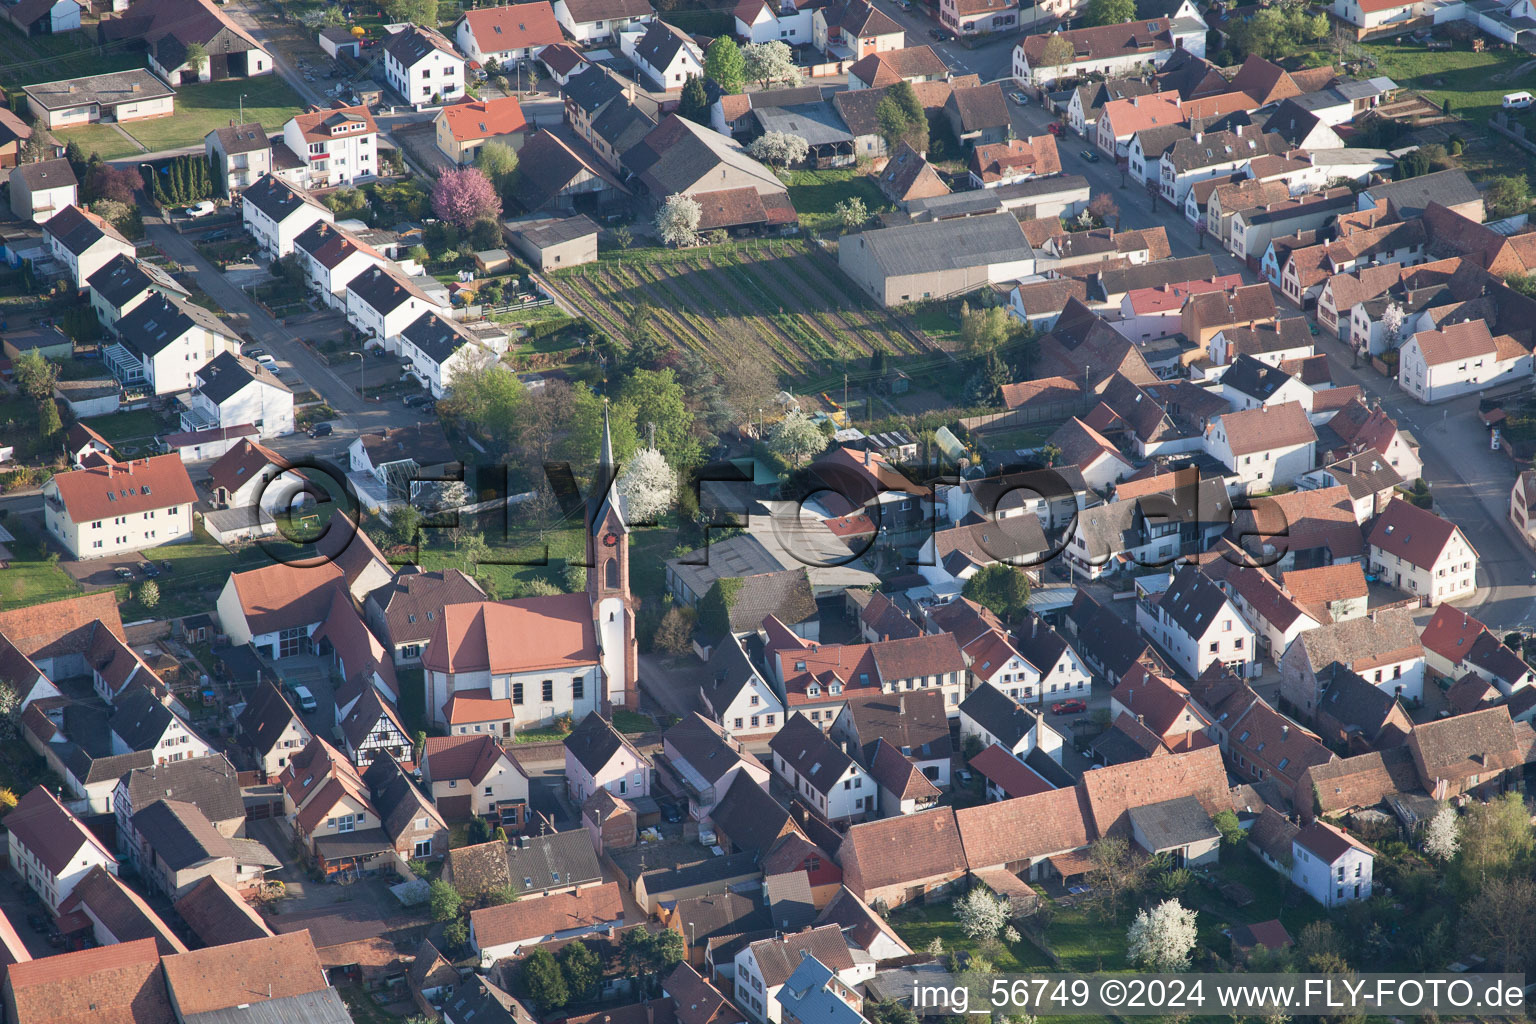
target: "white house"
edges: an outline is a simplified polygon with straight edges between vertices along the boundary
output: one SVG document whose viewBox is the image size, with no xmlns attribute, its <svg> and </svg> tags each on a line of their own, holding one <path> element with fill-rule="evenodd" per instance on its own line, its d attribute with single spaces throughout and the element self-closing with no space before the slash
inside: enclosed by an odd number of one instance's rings
<svg viewBox="0 0 1536 1024">
<path fill-rule="evenodd" d="M 284 124 L 283 143 L 305 163 L 300 177 L 303 185 L 311 189 L 332 187 L 372 178 L 379 173 L 377 154 L 378 129 L 368 108 L 364 105 L 316 110 L 297 115 Z"/>
<path fill-rule="evenodd" d="M 734 10 L 735 29 L 738 36 L 752 43 L 783 41 L 792 46 L 809 41 L 812 37 L 814 4 L 798 0 L 746 0 L 737 4 Z"/>
<path fill-rule="evenodd" d="M 717 724 L 694 711 L 667 730 L 663 737 L 663 752 L 674 779 L 680 783 L 688 799 L 690 817 L 697 821 L 704 821 L 730 789 L 738 775 L 746 775 L 755 784 L 766 790 L 771 774 L 768 768 L 755 756 Z"/>
<path fill-rule="evenodd" d="M 836 975 L 837 981 L 847 986 L 857 986 L 874 974 L 874 958 L 864 957 L 856 965 L 840 927 L 835 924 L 824 924 L 801 932 L 782 934 L 752 942 L 736 954 L 734 961 L 734 988 L 737 1002 L 755 1023 L 778 1024 L 786 1018 L 778 996 L 802 962 L 813 956 Z"/>
<path fill-rule="evenodd" d="M 384 70 L 387 83 L 409 103 L 416 106 L 451 102 L 464 92 L 465 59 L 453 48 L 453 44 L 436 29 L 412 26 L 390 36 L 384 43 Z"/>
<path fill-rule="evenodd" d="M 402 352 L 400 337 L 402 331 L 425 312 L 438 307 L 438 303 L 410 279 L 390 265 L 374 265 L 348 283 L 346 295 L 347 321 L 390 353 L 397 354 Z"/>
<path fill-rule="evenodd" d="M 305 269 L 309 285 L 331 308 L 345 311 L 347 302 L 347 287 L 353 279 L 370 267 L 383 265 L 386 261 L 384 256 L 346 231 L 335 227 L 329 222 L 317 221 L 295 238 L 294 249 Z"/>
<path fill-rule="evenodd" d="M 680 89 L 689 76 L 703 76 L 703 53 L 687 34 L 677 27 L 658 20 L 630 28 L 620 34 L 620 51 L 661 90 Z"/>
<path fill-rule="evenodd" d="M 1072 645 L 1038 615 L 1030 614 L 1026 625 L 1013 633 L 1013 645 L 1038 672 L 1037 695 L 1041 703 L 1070 697 L 1087 700 L 1091 694 L 1092 676 L 1087 666 Z M 1021 699 L 1027 702 L 1029 698 L 1026 693 Z"/>
<path fill-rule="evenodd" d="M 598 789 L 604 789 L 616 796 L 634 798 L 650 796 L 653 772 L 650 762 L 602 715 L 588 713 L 564 741 L 564 753 L 566 785 L 573 802 L 579 806 Z"/>
<path fill-rule="evenodd" d="M 65 268 L 67 277 L 77 289 L 84 289 L 89 278 L 118 255 L 134 257 L 136 248 L 116 228 L 97 215 L 74 205 L 63 207 L 43 224 L 44 239 L 50 255 Z"/>
<path fill-rule="evenodd" d="M 328 561 L 310 568 L 277 563 L 229 576 L 216 602 L 216 611 L 221 630 L 235 646 L 251 644 L 262 657 L 280 659 L 313 652 L 312 636 L 324 622 L 331 608 L 334 589 L 345 585 L 345 575 L 335 563 Z"/>
<path fill-rule="evenodd" d="M 187 390 L 195 385 L 197 371 L 220 354 L 238 352 L 240 343 L 238 334 L 209 309 L 174 294 L 156 293 L 146 298 L 116 323 L 117 342 L 103 348 L 103 363 L 124 386 L 142 385 L 153 395 L 163 395 Z"/>
<path fill-rule="evenodd" d="M 257 428 L 257 437 L 264 439 L 292 434 L 294 430 L 294 400 L 292 391 L 265 366 L 226 350 L 196 371 L 194 389 L 184 397 L 180 423 L 182 431 L 195 431 L 248 424 Z"/>
<path fill-rule="evenodd" d="M 169 273 L 154 264 L 131 257 L 118 255 L 87 279 L 92 307 L 103 326 L 112 329 L 116 322 L 153 294 L 174 295 L 186 298 L 190 295 Z"/>
<path fill-rule="evenodd" d="M 1236 493 L 1256 493 L 1291 484 L 1297 477 L 1313 468 L 1316 434 L 1305 409 L 1298 401 L 1275 406 L 1265 405 L 1224 414 L 1210 422 L 1202 439 L 1205 451 L 1228 467 L 1234 475 L 1229 487 Z"/>
<path fill-rule="evenodd" d="M 505 342 L 499 345 L 488 344 L 471 335 L 452 320 L 431 309 L 406 326 L 399 336 L 401 356 L 411 361 L 413 372 L 430 390 L 434 397 L 441 398 L 450 387 L 455 375 L 461 371 L 479 369 L 496 363 L 505 349 Z"/>
<path fill-rule="evenodd" d="M 422 761 L 423 782 L 444 817 L 450 820 L 497 814 L 503 807 L 528 801 L 530 784 L 526 771 L 502 748 L 496 736 L 483 734 L 428 737 Z"/>
<path fill-rule="evenodd" d="M 714 684 L 702 687 L 700 693 L 705 712 L 734 736 L 770 736 L 785 722 L 785 711 L 782 701 L 747 655 L 742 641 L 736 634 L 727 632 L 710 652 L 709 668 Z"/>
<path fill-rule="evenodd" d="M 823 733 L 820 727 L 803 714 L 795 713 L 770 742 L 773 768 L 789 788 L 830 821 L 845 822 L 877 817 L 879 813 L 878 787 L 865 770 Z"/>
<path fill-rule="evenodd" d="M 150 690 L 142 686 L 131 686 L 118 695 L 110 723 L 112 752 L 119 755 L 148 750 L 155 765 L 214 755 L 214 749 Z"/>
<path fill-rule="evenodd" d="M 241 207 L 243 224 L 267 256 L 275 259 L 292 253 L 297 236 L 317 222 L 334 223 L 333 213 L 306 191 L 269 173 L 256 180 L 242 195 Z"/>
<path fill-rule="evenodd" d="M 547 46 L 563 44 L 564 37 L 549 0 L 536 1 L 466 11 L 454 25 L 454 37 L 460 51 L 471 60 L 482 65 L 505 65 L 532 58 Z"/>
<path fill-rule="evenodd" d="M 1471 595 L 1476 589 L 1477 553 L 1456 524 L 1400 498 L 1394 498 L 1371 526 L 1366 537 L 1368 561 L 1372 571 L 1394 586 L 1417 596 L 1430 606 Z"/>
<path fill-rule="evenodd" d="M 1013 48 L 1012 75 L 1020 85 L 1044 88 L 1062 78 L 1100 73 L 1107 77 L 1120 77 L 1143 67 L 1160 65 L 1178 49 L 1169 18 L 1159 17 L 1120 25 L 1103 26 L 1027 36 Z M 1046 48 L 1051 39 L 1063 38 L 1070 49 L 1055 47 L 1070 56 L 1066 60 L 1052 59 Z M 1202 50 L 1205 30 L 1203 25 L 1199 32 Z"/>
<path fill-rule="evenodd" d="M 3 821 L 8 833 L 9 863 L 51 912 L 57 913 L 59 907 L 69 896 L 78 882 L 96 866 L 117 874 L 117 860 L 103 844 L 43 786 L 37 786 L 23 797 Z"/>
<path fill-rule="evenodd" d="M 552 893 L 475 910 L 470 914 L 470 940 L 485 966 L 492 966 L 499 960 L 514 956 L 523 947 L 582 936 L 621 926 L 625 919 L 623 898 L 617 881 L 571 892 Z"/>
<path fill-rule="evenodd" d="M 182 460 L 173 454 L 120 463 L 106 456 L 88 468 L 56 474 L 43 486 L 43 502 L 47 529 L 75 558 L 81 560 L 118 556 L 192 537 L 192 513 L 197 497 Z"/>
<path fill-rule="evenodd" d="M 1027 709 L 993 683 L 977 685 L 961 704 L 959 713 L 960 737 L 963 744 L 974 736 L 985 747 L 996 744 L 1020 760 L 1024 760 L 1036 751 L 1060 764 L 1064 740 L 1062 735 L 1045 722 L 1042 711 Z"/>
<path fill-rule="evenodd" d="M 11 211 L 19 218 L 41 224 L 52 218 L 56 213 L 77 202 L 77 181 L 68 161 L 61 158 L 22 164 L 11 169 L 9 179 Z"/>
<path fill-rule="evenodd" d="M 204 138 L 206 156 L 221 194 L 227 196 L 238 193 L 274 169 L 271 141 L 264 126 L 257 121 L 241 125 L 232 125 L 212 130 Z"/>
<path fill-rule="evenodd" d="M 1258 655 L 1255 634 L 1221 586 L 1195 566 L 1186 564 L 1175 576 L 1164 591 L 1150 592 L 1138 586 L 1137 622 L 1141 632 L 1160 648 L 1191 678 L 1197 678 L 1212 664 L 1221 663 L 1240 676 L 1249 675 Z"/>
<path fill-rule="evenodd" d="M 1371 898 L 1374 852 L 1342 830 L 1319 819 L 1304 828 L 1292 839 L 1291 881 L 1323 905 L 1330 908 Z"/>
<path fill-rule="evenodd" d="M 1275 407 L 1289 403 L 1297 403 L 1306 412 L 1311 413 L 1315 393 L 1303 381 L 1275 365 L 1243 352 L 1234 359 L 1220 378 L 1221 395 L 1237 410 L 1242 411 L 1266 406 Z M 1234 334 L 1247 328 L 1225 328 Z"/>
<path fill-rule="evenodd" d="M 625 28 L 655 20 L 656 14 L 648 0 L 555 0 L 553 6 L 556 19 L 563 29 L 582 47 L 614 41 Z"/>
<path fill-rule="evenodd" d="M 1532 367 L 1532 354 L 1509 335 L 1493 336 L 1484 320 L 1463 320 L 1414 334 L 1400 349 L 1399 386 L 1422 403 L 1429 404 L 1487 388 L 1492 385 L 1530 375 Z"/>
<path fill-rule="evenodd" d="M 1129 460 L 1109 439 L 1079 418 L 1073 417 L 1051 435 L 1048 443 L 1056 445 L 1060 452 L 1055 464 L 1077 468 L 1087 486 L 1094 491 L 1102 491 L 1131 474 L 1134 468 Z"/>
<path fill-rule="evenodd" d="M 1362 30 L 1362 35 L 1368 32 L 1386 29 L 1398 23 L 1428 16 L 1434 12 L 1435 5 L 1426 0 L 1333 0 L 1332 13 L 1338 18 Z"/>
</svg>

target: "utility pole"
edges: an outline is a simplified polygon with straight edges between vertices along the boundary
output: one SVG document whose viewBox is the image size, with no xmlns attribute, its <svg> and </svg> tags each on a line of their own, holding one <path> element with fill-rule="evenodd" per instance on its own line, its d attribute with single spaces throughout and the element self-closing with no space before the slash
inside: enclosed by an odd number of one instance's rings
<svg viewBox="0 0 1536 1024">
<path fill-rule="evenodd" d="M 243 117 L 243 101 L 246 97 L 246 94 L 239 94 L 239 124 L 243 125 L 245 123 Z"/>
</svg>

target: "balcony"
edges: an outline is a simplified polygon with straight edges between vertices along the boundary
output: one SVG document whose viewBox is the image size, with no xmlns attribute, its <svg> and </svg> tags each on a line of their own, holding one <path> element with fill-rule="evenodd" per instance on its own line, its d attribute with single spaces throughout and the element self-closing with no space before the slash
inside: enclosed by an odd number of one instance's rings
<svg viewBox="0 0 1536 1024">
<path fill-rule="evenodd" d="M 216 428 L 222 425 L 216 410 L 198 393 L 178 395 L 178 399 L 181 431 L 190 432 Z"/>
</svg>

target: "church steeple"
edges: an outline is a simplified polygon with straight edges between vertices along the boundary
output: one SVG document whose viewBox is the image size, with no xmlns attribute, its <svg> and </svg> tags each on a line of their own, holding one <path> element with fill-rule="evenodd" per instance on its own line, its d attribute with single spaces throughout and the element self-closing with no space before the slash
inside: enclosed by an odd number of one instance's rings
<svg viewBox="0 0 1536 1024">
<path fill-rule="evenodd" d="M 614 453 L 609 410 L 605 399 L 599 461 L 587 506 L 587 593 L 591 604 L 607 681 L 606 702 L 633 708 L 638 700 L 637 677 L 638 664 L 635 634 L 635 613 L 629 587 L 629 556 L 628 533 L 617 491 L 617 464 Z"/>
<path fill-rule="evenodd" d="M 592 537 L 605 528 L 615 528 L 622 532 L 627 529 L 617 494 L 617 468 L 614 454 L 608 403 L 605 397 L 603 412 L 603 426 L 598 467 L 592 485 L 592 495 L 588 503 L 588 534 Z"/>
</svg>

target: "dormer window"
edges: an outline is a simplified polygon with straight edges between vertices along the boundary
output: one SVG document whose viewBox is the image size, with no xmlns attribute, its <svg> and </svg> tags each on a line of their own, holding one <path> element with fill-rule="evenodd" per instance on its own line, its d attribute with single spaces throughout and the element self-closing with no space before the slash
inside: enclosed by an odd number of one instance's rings
<svg viewBox="0 0 1536 1024">
<path fill-rule="evenodd" d="M 807 687 L 807 695 L 813 697 L 819 696 L 821 691 L 819 686 L 813 684 Z"/>
</svg>

